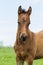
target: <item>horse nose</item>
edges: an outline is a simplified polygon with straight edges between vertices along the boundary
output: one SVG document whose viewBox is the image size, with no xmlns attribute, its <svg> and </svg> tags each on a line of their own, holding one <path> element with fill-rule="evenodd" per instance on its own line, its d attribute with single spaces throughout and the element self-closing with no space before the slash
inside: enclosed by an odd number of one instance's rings
<svg viewBox="0 0 43 65">
<path fill-rule="evenodd" d="M 22 34 L 20 37 L 21 41 L 26 41 L 27 37 L 27 35 L 26 34 Z"/>
</svg>

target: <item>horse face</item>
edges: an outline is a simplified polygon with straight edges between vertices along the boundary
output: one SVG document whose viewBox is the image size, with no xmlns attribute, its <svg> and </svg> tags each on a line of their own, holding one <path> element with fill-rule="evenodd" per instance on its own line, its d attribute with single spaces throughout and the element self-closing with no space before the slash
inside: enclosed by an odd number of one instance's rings
<svg viewBox="0 0 43 65">
<path fill-rule="evenodd" d="M 21 10 L 19 6 L 18 13 L 18 25 L 19 37 L 21 41 L 26 41 L 28 37 L 28 30 L 30 22 L 30 18 L 31 10 L 29 9 L 28 11 L 22 10 L 22 7 Z"/>
</svg>

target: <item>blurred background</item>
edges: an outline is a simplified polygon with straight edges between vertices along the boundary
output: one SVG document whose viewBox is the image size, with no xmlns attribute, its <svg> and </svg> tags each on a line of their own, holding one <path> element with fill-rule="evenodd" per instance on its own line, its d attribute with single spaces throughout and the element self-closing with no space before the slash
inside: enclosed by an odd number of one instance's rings
<svg viewBox="0 0 43 65">
<path fill-rule="evenodd" d="M 18 8 L 21 4 L 22 8 L 23 8 L 27 10 L 29 7 L 30 5 L 32 8 L 32 13 L 30 17 L 31 19 L 30 30 L 34 32 L 39 32 L 37 31 L 43 30 L 43 0 L 0 0 L 0 46 L 9 47 L 13 47 L 14 43 L 16 39 L 17 26 L 18 12 Z"/>
</svg>

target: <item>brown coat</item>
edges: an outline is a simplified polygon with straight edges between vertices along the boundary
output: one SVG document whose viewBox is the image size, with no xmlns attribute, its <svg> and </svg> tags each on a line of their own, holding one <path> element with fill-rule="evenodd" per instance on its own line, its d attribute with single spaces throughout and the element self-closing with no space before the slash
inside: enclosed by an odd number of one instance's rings
<svg viewBox="0 0 43 65">
<path fill-rule="evenodd" d="M 22 59 L 27 61 L 28 59 L 27 58 L 31 56 L 32 56 L 32 60 L 35 59 L 43 58 L 43 31 L 41 31 L 37 33 L 32 33 L 31 31 L 31 38 L 32 38 L 29 44 L 27 40 L 27 43 L 25 44 L 17 44 L 19 43 L 16 39 L 16 42 L 14 46 L 15 51 L 17 56 L 21 56 L 19 57 L 24 58 Z"/>
<path fill-rule="evenodd" d="M 33 63 L 33 61 L 34 59 L 43 58 L 43 31 L 41 31 L 37 33 L 31 32 L 29 28 L 28 30 L 28 26 L 30 23 L 30 18 L 31 10 L 32 10 L 30 6 L 29 9 L 26 13 L 23 9 L 23 12 L 20 5 L 18 13 L 18 25 L 19 23 L 18 28 L 16 39 L 16 41 L 14 47 L 14 49 L 16 53 L 16 57 L 17 65 L 23 65 L 25 60 L 26 62 L 27 60 L 28 65 L 32 65 Z M 20 41 L 20 35 L 23 34 L 24 32 L 27 37 L 26 41 L 24 41 L 26 42 Z M 28 25 L 27 26 L 27 24 L 28 24 Z"/>
</svg>

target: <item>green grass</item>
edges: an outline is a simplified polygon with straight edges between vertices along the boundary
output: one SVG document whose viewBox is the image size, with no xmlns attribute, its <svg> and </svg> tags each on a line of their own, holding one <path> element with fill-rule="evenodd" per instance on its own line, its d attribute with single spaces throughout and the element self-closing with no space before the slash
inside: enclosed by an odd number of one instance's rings
<svg viewBox="0 0 43 65">
<path fill-rule="evenodd" d="M 13 48 L 0 48 L 0 65 L 16 65 L 16 56 L 14 51 Z M 35 60 L 33 63 L 33 65 L 43 65 L 43 59 L 37 59 L 39 60 Z M 24 64 L 26 65 L 26 63 Z"/>
</svg>

